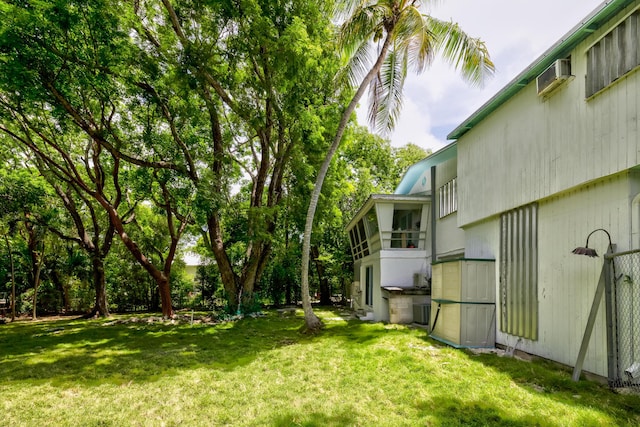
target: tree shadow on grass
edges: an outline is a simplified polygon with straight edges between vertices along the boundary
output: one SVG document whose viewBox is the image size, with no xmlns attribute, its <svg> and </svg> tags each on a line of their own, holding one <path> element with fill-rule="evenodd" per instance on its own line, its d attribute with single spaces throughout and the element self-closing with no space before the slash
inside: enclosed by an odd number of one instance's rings
<svg viewBox="0 0 640 427">
<path fill-rule="evenodd" d="M 503 426 L 526 427 L 540 425 L 541 420 L 534 416 L 526 416 L 520 419 L 502 410 L 489 406 L 484 402 L 477 401 L 471 403 L 465 402 L 450 395 L 441 395 L 439 396 L 434 396 L 432 400 L 428 402 L 423 402 L 417 405 L 422 415 L 427 415 L 431 418 L 437 420 L 437 425 L 444 426 L 476 426 L 480 427 L 489 426 Z M 549 424 L 545 419 L 543 424 Z"/>
<path fill-rule="evenodd" d="M 49 322 L 19 323 L 0 331 L 0 377 L 7 381 L 52 381 L 58 385 L 81 381 L 86 384 L 110 382 L 120 383 L 150 381 L 173 374 L 179 375 L 180 370 L 204 367 L 224 371 L 230 371 L 252 362 L 258 355 L 290 345 L 303 345 L 330 334 L 355 344 L 376 338 L 376 334 L 358 320 L 349 321 L 334 325 L 318 336 L 307 336 L 298 332 L 303 321 L 301 317 L 283 317 L 272 311 L 268 316 L 212 325 L 198 325 L 137 322 L 133 323 L 114 322 L 113 319 L 88 321 L 84 320 L 58 320 Z"/>
<path fill-rule="evenodd" d="M 356 425 L 356 420 L 354 416 L 347 411 L 343 411 L 336 414 L 326 414 L 318 412 L 303 413 L 292 411 L 267 420 L 258 420 L 259 425 L 267 425 L 277 427 L 302 426 L 307 427 L 345 426 Z"/>
<path fill-rule="evenodd" d="M 619 395 L 613 392 L 604 384 L 594 381 L 583 380 L 574 383 L 571 378 L 571 369 L 548 360 L 536 358 L 532 360 L 523 360 L 511 357 L 503 357 L 491 352 L 475 353 L 469 350 L 462 349 L 457 351 L 463 352 L 469 360 L 483 369 L 506 375 L 511 379 L 511 383 L 520 387 L 530 393 L 544 397 L 571 407 L 591 409 L 596 408 L 604 414 L 618 420 L 629 419 L 629 425 L 637 425 L 640 420 L 640 400 L 637 396 Z M 525 419 L 523 425 L 539 425 L 541 420 Z M 454 408 L 458 403 L 449 404 L 444 397 L 444 407 Z M 554 420 L 541 422 L 543 425 L 556 424 Z M 505 425 L 517 425 L 518 420 L 511 420 Z M 459 425 L 468 425 L 463 419 Z M 497 413 L 500 417 L 504 418 L 506 414 Z"/>
</svg>

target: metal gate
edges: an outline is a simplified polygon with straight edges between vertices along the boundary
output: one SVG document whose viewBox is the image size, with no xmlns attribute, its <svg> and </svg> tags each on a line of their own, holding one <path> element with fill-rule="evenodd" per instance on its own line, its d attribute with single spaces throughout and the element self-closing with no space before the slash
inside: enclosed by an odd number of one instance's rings
<svg viewBox="0 0 640 427">
<path fill-rule="evenodd" d="M 640 250 L 609 254 L 604 256 L 609 262 L 612 279 L 607 282 L 611 284 L 606 291 L 607 313 L 608 363 L 609 386 L 613 388 L 626 387 L 640 389 Z"/>
</svg>

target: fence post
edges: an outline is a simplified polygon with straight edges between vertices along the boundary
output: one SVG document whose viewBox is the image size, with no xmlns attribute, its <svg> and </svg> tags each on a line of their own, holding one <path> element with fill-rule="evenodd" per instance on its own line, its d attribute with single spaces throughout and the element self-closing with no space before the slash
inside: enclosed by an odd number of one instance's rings
<svg viewBox="0 0 640 427">
<path fill-rule="evenodd" d="M 613 254 L 608 253 L 604 255 L 606 272 L 605 283 L 605 302 L 606 324 L 607 348 L 607 364 L 608 382 L 611 387 L 617 376 L 615 362 L 617 359 L 617 347 L 615 341 L 614 329 L 615 318 L 614 318 L 616 306 L 613 296 L 613 286 L 616 281 L 616 274 Z"/>
</svg>

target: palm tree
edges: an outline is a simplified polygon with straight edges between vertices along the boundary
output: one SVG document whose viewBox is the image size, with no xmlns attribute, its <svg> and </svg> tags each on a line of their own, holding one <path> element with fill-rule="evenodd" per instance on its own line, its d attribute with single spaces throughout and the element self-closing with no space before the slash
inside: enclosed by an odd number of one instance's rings
<svg viewBox="0 0 640 427">
<path fill-rule="evenodd" d="M 416 73 L 421 73 L 430 65 L 435 55 L 439 54 L 461 72 L 463 78 L 472 84 L 482 84 L 486 77 L 493 74 L 494 68 L 485 45 L 480 39 L 470 37 L 461 30 L 457 24 L 439 20 L 422 12 L 428 2 L 433 4 L 436 0 L 337 0 L 338 21 L 344 21 L 340 28 L 339 39 L 342 50 L 347 60 L 346 69 L 350 84 L 357 87 L 355 94 L 343 112 L 332 143 L 318 172 L 307 213 L 303 241 L 302 264 L 302 295 L 306 329 L 311 332 L 322 328 L 322 323 L 312 310 L 309 294 L 308 275 L 312 226 L 318 201 L 324 180 L 333 156 L 337 150 L 350 117 L 367 88 L 370 90 L 369 119 L 373 127 L 382 132 L 393 129 L 402 104 L 402 92 L 408 69 L 412 67 Z"/>
</svg>

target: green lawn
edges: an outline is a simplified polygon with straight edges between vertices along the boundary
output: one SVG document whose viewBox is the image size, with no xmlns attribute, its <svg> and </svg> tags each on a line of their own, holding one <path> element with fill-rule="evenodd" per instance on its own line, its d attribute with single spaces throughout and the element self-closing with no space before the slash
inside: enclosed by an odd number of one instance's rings
<svg viewBox="0 0 640 427">
<path fill-rule="evenodd" d="M 640 425 L 640 396 L 614 394 L 604 386 L 589 381 L 571 382 L 571 373 L 546 362 L 527 362 L 489 354 L 477 355 L 443 346 L 427 338 L 425 331 L 402 326 L 365 323 L 341 318 L 338 311 L 318 311 L 328 327 L 318 336 L 303 336 L 298 331 L 303 322 L 300 310 L 295 317 L 284 317 L 273 311 L 268 316 L 215 325 L 132 322 L 125 315 L 103 320 L 24 321 L 0 326 L 0 424 L 10 426 L 207 426 L 222 425 L 245 426 L 316 426 L 533 425 L 585 426 L 592 425 Z"/>
</svg>

